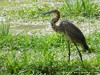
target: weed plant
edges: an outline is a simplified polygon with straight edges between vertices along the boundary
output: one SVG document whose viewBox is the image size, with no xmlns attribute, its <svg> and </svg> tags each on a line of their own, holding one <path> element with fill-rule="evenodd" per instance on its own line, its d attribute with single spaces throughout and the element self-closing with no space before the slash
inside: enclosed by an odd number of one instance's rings
<svg viewBox="0 0 100 75">
<path fill-rule="evenodd" d="M 1 38 L 0 41 L 0 72 L 2 75 L 7 74 L 17 74 L 21 75 L 28 74 L 26 75 L 32 74 L 37 75 L 41 74 L 42 75 L 44 74 L 49 75 L 59 75 L 71 73 L 74 74 L 75 72 L 79 74 L 83 73 L 84 71 L 84 75 L 91 73 L 95 74 L 95 72 L 100 72 L 99 70 L 100 68 L 100 57 L 99 53 L 100 53 L 99 49 L 99 45 L 100 39 L 99 41 L 100 34 L 96 32 L 97 36 L 95 39 L 95 33 L 90 36 L 87 37 L 88 41 L 87 41 L 90 47 L 93 47 L 91 48 L 95 50 L 92 52 L 96 54 L 97 55 L 93 58 L 95 59 L 91 59 L 91 56 L 89 60 L 88 59 L 84 59 L 84 66 L 81 62 L 80 59 L 76 58 L 71 60 L 71 61 L 70 65 L 67 60 L 67 53 L 68 53 L 66 40 L 63 37 L 62 39 L 63 35 L 57 34 L 48 35 L 44 36 L 32 36 L 30 37 L 26 35 L 22 36 L 23 35 L 11 36 L 12 35 L 0 37 Z M 73 47 L 73 45 L 71 49 L 73 51 L 75 51 Z M 85 54 L 86 53 L 82 54 L 85 55 Z"/>
<path fill-rule="evenodd" d="M 68 15 L 77 16 L 81 15 L 82 16 L 87 17 L 91 17 L 92 15 L 92 17 L 96 16 L 100 16 L 99 11 L 100 10 L 97 4 L 96 5 L 93 1 L 89 0 L 64 0 L 64 1 L 66 4 L 66 10 Z"/>
<path fill-rule="evenodd" d="M 3 36 L 7 36 L 9 33 L 10 25 L 11 24 L 7 23 L 2 22 L 0 25 L 0 35 Z"/>
<path fill-rule="evenodd" d="M 48 35 L 50 34 L 43 36 L 37 36 L 33 35 L 33 36 L 24 35 L 18 34 L 20 35 L 13 35 L 9 34 L 9 30 L 10 24 L 8 23 L 1 23 L 0 26 L 0 75 L 42 75 L 67 75 L 65 74 L 74 75 L 95 75 L 100 74 L 100 50 L 99 52 L 100 48 L 99 44 L 100 42 L 99 36 L 100 38 L 100 34 L 99 32 L 95 32 L 86 37 L 89 47 L 93 54 L 95 54 L 95 57 L 92 56 L 87 59 L 83 58 L 84 60 L 84 65 L 77 56 L 78 55 L 74 56 L 75 58 L 76 59 L 71 59 L 71 63 L 68 63 L 68 55 L 67 44 L 65 39 L 63 35 L 52 33 L 54 34 Z M 55 8 L 56 8 L 63 12 L 61 13 L 65 16 L 62 17 L 66 17 L 66 14 L 70 16 L 79 16 L 92 17 L 97 16 L 99 15 L 98 8 L 95 3 L 93 3 L 89 0 L 67 0 L 68 1 L 63 0 L 64 2 L 64 3 L 61 7 L 59 6 L 55 6 Z M 44 18 L 38 18 L 36 17 L 40 17 L 39 13 L 50 10 L 54 7 L 45 4 L 42 6 L 38 6 L 38 5 L 33 3 L 31 7 L 21 7 L 17 9 L 15 9 L 7 10 L 0 14 L 6 15 L 6 17 L 10 16 L 11 21 L 15 21 L 21 19 L 28 22 L 31 21 L 37 21 L 42 19 Z M 76 49 L 74 47 L 72 43 L 71 45 L 71 52 L 75 52 Z M 88 54 L 82 52 L 82 55 Z M 38 0 L 34 0 L 36 1 Z M 90 55 L 89 53 L 88 55 Z M 88 58 L 87 56 L 86 58 Z"/>
<path fill-rule="evenodd" d="M 53 9 L 58 9 L 61 13 L 63 17 L 67 17 L 65 16 L 70 17 L 82 16 L 85 17 L 96 17 L 100 16 L 99 12 L 100 13 L 99 9 L 100 10 L 99 6 L 97 4 L 90 0 L 63 0 L 63 2 L 62 0 L 63 4 L 59 4 L 54 6 L 46 4 L 47 3 L 42 3 L 41 6 L 38 2 L 37 0 L 37 2 L 33 2 L 33 3 L 27 6 L 21 6 L 20 4 L 18 8 L 17 6 L 19 5 L 15 6 L 13 7 L 15 8 L 9 9 L 9 8 L 3 11 L 4 12 L 0 14 L 7 15 L 9 15 L 12 21 L 19 20 L 26 22 L 33 21 L 35 21 L 43 19 L 44 18 L 40 18 L 41 16 L 41 12 L 45 12 Z M 43 15 L 42 17 L 44 17 Z"/>
</svg>

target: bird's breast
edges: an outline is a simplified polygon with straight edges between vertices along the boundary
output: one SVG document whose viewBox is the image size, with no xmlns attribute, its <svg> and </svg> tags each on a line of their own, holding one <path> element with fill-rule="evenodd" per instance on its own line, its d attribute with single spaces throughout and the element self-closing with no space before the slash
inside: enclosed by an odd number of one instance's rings
<svg viewBox="0 0 100 75">
<path fill-rule="evenodd" d="M 71 41 L 71 39 L 67 32 L 65 33 L 63 33 L 66 39 L 67 40 Z"/>
</svg>

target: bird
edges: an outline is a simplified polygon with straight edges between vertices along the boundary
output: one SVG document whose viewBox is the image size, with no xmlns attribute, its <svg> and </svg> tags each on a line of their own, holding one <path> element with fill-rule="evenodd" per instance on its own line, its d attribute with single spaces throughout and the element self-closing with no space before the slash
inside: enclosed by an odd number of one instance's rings
<svg viewBox="0 0 100 75">
<path fill-rule="evenodd" d="M 80 51 L 78 47 L 77 48 L 77 44 L 80 44 L 82 47 L 84 51 L 84 52 L 88 52 L 86 51 L 90 52 L 89 47 L 87 44 L 86 40 L 84 35 L 79 28 L 74 25 L 74 24 L 67 20 L 63 20 L 58 24 L 60 25 L 56 25 L 57 21 L 58 22 L 60 18 L 60 12 L 58 10 L 54 9 L 55 10 L 51 10 L 46 12 L 41 13 L 45 15 L 46 14 L 52 14 L 52 13 L 56 14 L 56 17 L 51 20 L 51 25 L 54 31 L 63 33 L 65 35 L 68 45 L 68 62 L 70 62 L 70 57 L 71 53 L 70 48 L 70 40 L 76 47 L 76 48 L 78 51 L 81 61 L 83 61 L 81 52 Z"/>
</svg>

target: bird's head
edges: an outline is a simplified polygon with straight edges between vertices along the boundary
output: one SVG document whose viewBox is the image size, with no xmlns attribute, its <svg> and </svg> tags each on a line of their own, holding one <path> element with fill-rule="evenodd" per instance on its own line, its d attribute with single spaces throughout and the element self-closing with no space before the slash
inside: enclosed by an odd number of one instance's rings
<svg viewBox="0 0 100 75">
<path fill-rule="evenodd" d="M 45 15 L 48 14 L 50 14 L 55 13 L 56 15 L 56 17 L 52 19 L 52 23 L 55 23 L 59 20 L 60 16 L 60 12 L 57 10 L 52 10 L 50 11 L 41 13 Z"/>
</svg>

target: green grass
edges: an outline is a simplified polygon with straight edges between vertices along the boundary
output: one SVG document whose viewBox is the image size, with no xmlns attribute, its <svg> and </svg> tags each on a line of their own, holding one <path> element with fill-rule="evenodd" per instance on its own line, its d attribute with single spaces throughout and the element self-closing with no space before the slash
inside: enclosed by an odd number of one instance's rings
<svg viewBox="0 0 100 75">
<path fill-rule="evenodd" d="M 92 38 L 95 36 L 95 33 L 90 36 L 87 36 L 87 41 L 90 47 L 93 47 L 91 48 L 95 50 L 92 52 L 96 54 L 96 58 L 94 58 L 94 60 L 90 58 L 90 60 L 84 59 L 84 66 L 81 62 L 80 59 L 76 58 L 71 60 L 71 64 L 68 63 L 67 58 L 68 60 L 67 53 L 68 53 L 66 40 L 64 39 L 62 35 L 58 34 L 55 34 L 43 36 L 34 36 L 30 37 L 26 35 L 22 36 L 23 35 L 11 36 L 12 35 L 0 37 L 1 38 L 0 41 L 0 72 L 2 75 L 5 74 L 13 74 L 26 75 L 33 74 L 37 75 L 39 74 L 56 75 L 62 75 L 63 73 L 65 74 L 69 72 L 73 73 L 75 72 L 79 73 L 84 72 L 88 73 L 91 72 L 91 73 L 100 72 L 99 70 L 100 68 L 100 57 L 99 53 L 100 53 L 99 49 L 100 49 L 99 45 L 100 39 L 99 41 L 100 34 L 98 33 L 96 33 L 96 38 Z M 72 52 L 74 48 L 72 44 L 71 46 Z M 82 54 L 85 55 L 85 54 L 86 53 Z"/>
<path fill-rule="evenodd" d="M 74 1 L 70 0 L 64 0 L 64 1 L 66 4 L 67 14 L 73 16 L 78 16 L 76 15 L 80 16 L 79 15 L 86 17 L 93 17 L 100 16 L 99 12 L 100 13 L 99 9 L 100 10 L 99 6 L 97 4 L 90 0 L 78 0 Z"/>
<path fill-rule="evenodd" d="M 11 5 L 15 8 L 9 9 L 12 7 L 9 7 L 5 10 L 2 11 L 4 12 L 0 14 L 6 15 L 13 21 L 15 21 L 20 19 L 25 22 L 34 21 L 40 20 L 44 19 L 39 17 L 41 17 L 41 12 L 45 12 L 53 9 L 58 9 L 60 11 L 62 15 L 62 17 L 66 17 L 67 15 L 67 19 L 71 19 L 69 18 L 78 16 L 89 17 L 96 17 L 100 16 L 99 12 L 100 13 L 99 9 L 100 10 L 99 6 L 95 3 L 89 0 L 76 0 L 76 2 L 74 1 L 66 0 L 61 1 L 64 3 L 62 4 L 61 4 L 55 5 L 55 8 L 54 7 L 54 6 L 46 4 L 47 3 L 44 3 L 40 5 L 38 1 L 32 3 L 30 0 L 31 4 L 27 5 L 23 7 L 22 5 L 21 7 L 21 3 L 19 4 Z M 46 18 L 45 16 L 45 19 L 47 19 L 51 17 Z M 56 4 L 55 1 L 53 2 Z M 44 17 L 43 15 L 42 17 Z"/>
<path fill-rule="evenodd" d="M 99 45 L 100 41 L 99 36 L 100 38 L 100 33 L 95 31 L 88 35 L 87 33 L 86 39 L 92 53 L 91 54 L 87 53 L 85 53 L 81 51 L 83 56 L 84 56 L 87 54 L 89 56 L 93 54 L 95 54 L 95 57 L 89 57 L 89 60 L 84 58 L 84 64 L 82 63 L 78 57 L 78 52 L 75 52 L 76 49 L 74 45 L 72 43 L 71 46 L 71 52 L 74 52 L 70 55 L 73 57 L 77 56 L 76 57 L 78 58 L 75 58 L 71 59 L 71 63 L 69 64 L 67 60 L 68 60 L 67 54 L 68 54 L 67 44 L 66 40 L 63 35 L 58 34 L 54 33 L 45 35 L 43 34 L 36 36 L 38 35 L 33 34 L 33 36 L 23 35 L 25 34 L 11 35 L 13 34 L 9 33 L 10 29 L 10 25 L 12 26 L 14 25 L 9 23 L 12 22 L 16 22 L 20 20 L 27 23 L 27 22 L 32 21 L 30 22 L 45 20 L 46 20 L 52 17 L 50 17 L 44 16 L 39 13 L 44 12 L 45 12 L 50 10 L 54 8 L 54 6 L 47 4 L 41 4 L 41 7 L 39 4 L 37 0 L 34 0 L 37 2 L 35 3 L 30 1 L 30 2 L 23 1 L 19 3 L 13 2 L 9 3 L 12 5 L 8 5 L 10 4 L 6 2 L 3 4 L 4 3 L 0 3 L 0 9 L 2 9 L 2 12 L 0 12 L 0 16 L 5 17 L 3 18 L 8 19 L 9 17 L 9 22 L 6 22 L 0 23 L 0 75 L 31 75 L 29 74 L 36 75 L 67 75 L 65 74 L 74 75 L 84 75 L 89 74 L 87 75 L 92 75 L 96 74 L 96 72 L 100 73 L 100 49 Z M 86 17 L 89 21 L 88 17 L 89 18 L 98 18 L 96 17 L 100 16 L 99 11 L 100 13 L 98 5 L 89 0 L 76 0 L 75 4 L 74 2 L 68 3 L 69 0 L 66 1 L 64 0 L 63 1 L 64 4 L 56 5 L 55 8 L 59 10 L 61 13 L 62 18 L 66 18 L 71 20 L 72 18 L 76 19 L 76 17 L 85 17 L 86 20 Z M 22 6 L 20 5 L 25 3 L 25 4 L 29 4 L 32 6 Z M 7 6 L 7 9 L 4 9 L 3 6 Z M 56 0 L 53 0 L 55 4 L 56 4 Z M 77 19 L 80 21 L 81 21 L 81 19 Z M 92 20 L 94 24 L 94 19 Z M 83 49 L 79 47 L 81 50 Z M 13 8 L 10 7 L 12 6 Z"/>
<path fill-rule="evenodd" d="M 9 33 L 10 25 L 7 21 L 7 23 L 2 22 L 0 25 L 0 35 L 5 36 L 7 36 Z"/>
</svg>

